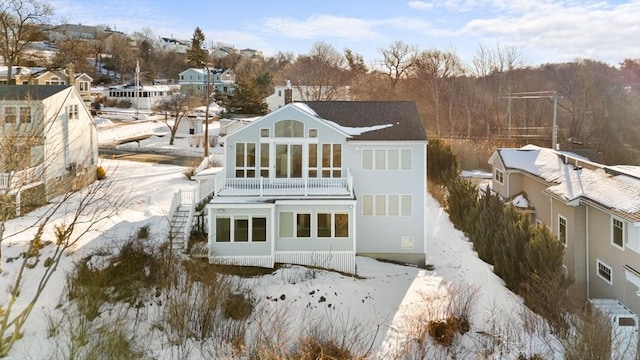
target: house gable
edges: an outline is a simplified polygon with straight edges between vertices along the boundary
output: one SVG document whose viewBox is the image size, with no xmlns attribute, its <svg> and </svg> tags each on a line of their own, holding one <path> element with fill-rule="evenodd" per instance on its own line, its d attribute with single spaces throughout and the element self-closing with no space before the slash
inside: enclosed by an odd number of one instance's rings
<svg viewBox="0 0 640 360">
<path fill-rule="evenodd" d="M 308 129 L 316 128 L 320 128 L 324 131 L 332 132 L 335 136 L 345 138 L 350 138 L 351 136 L 336 126 L 314 115 L 303 107 L 293 104 L 290 106 L 284 107 L 266 115 L 246 126 L 237 129 L 228 135 L 228 139 L 234 139 L 239 133 L 252 132 L 256 140 L 260 135 L 256 130 L 267 128 L 271 129 L 270 137 L 274 137 L 274 127 L 275 123 L 285 120 L 290 120 L 299 121 L 305 124 L 304 126 L 305 132 L 302 137 L 308 137 Z"/>
</svg>

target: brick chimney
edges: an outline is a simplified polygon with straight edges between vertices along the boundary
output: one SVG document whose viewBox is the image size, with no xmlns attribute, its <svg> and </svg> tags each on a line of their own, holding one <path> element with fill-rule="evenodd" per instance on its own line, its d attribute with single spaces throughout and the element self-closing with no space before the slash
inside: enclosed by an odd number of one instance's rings
<svg viewBox="0 0 640 360">
<path fill-rule="evenodd" d="M 287 86 L 284 91 L 284 103 L 285 105 L 290 103 L 293 102 L 293 98 L 291 86 L 289 79 L 286 83 Z"/>
</svg>

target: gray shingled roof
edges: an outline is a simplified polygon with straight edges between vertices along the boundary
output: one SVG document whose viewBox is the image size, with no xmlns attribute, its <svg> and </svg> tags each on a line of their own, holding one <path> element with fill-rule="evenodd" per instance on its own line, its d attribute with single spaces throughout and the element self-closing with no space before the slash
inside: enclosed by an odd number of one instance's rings
<svg viewBox="0 0 640 360">
<path fill-rule="evenodd" d="M 34 100 L 43 100 L 53 95 L 70 87 L 72 85 L 0 85 L 0 101 L 5 100 L 24 100 L 27 98 Z"/>
<path fill-rule="evenodd" d="M 352 138 L 356 140 L 387 140 L 410 141 L 427 141 L 426 132 L 415 103 L 410 101 L 302 101 L 309 107 L 321 118 L 332 121 L 343 127 L 356 128 L 365 128 L 380 125 L 391 125 L 384 128 L 372 131 L 367 131 Z"/>
</svg>

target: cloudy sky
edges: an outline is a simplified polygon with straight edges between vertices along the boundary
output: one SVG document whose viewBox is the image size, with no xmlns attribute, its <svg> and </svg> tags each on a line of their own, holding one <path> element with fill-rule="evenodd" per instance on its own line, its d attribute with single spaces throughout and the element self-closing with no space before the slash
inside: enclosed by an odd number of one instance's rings
<svg viewBox="0 0 640 360">
<path fill-rule="evenodd" d="M 300 54 L 308 53 L 315 42 L 322 41 L 331 45 L 338 51 L 348 48 L 364 56 L 367 64 L 381 60 L 380 49 L 389 47 L 394 41 L 399 40 L 423 50 L 434 49 L 453 50 L 466 62 L 470 62 L 480 45 L 487 47 L 515 47 L 520 51 L 527 65 L 537 65 L 549 62 L 571 61 L 577 58 L 590 58 L 616 65 L 625 58 L 640 58 L 640 0 L 614 1 L 532 0 L 449 0 L 423 1 L 389 0 L 101 0 L 47 0 L 55 9 L 56 18 L 87 25 L 105 24 L 128 34 L 149 27 L 156 36 L 190 39 L 196 26 L 204 31 L 207 43 L 223 42 L 234 45 L 237 49 L 250 48 L 260 50 L 266 55 L 273 55 L 279 51 Z"/>
</svg>

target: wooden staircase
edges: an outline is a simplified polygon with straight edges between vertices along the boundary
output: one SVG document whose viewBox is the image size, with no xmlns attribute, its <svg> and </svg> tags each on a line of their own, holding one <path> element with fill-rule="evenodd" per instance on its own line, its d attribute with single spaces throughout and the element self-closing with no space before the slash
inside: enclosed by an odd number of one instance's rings
<svg viewBox="0 0 640 360">
<path fill-rule="evenodd" d="M 189 221 L 191 207 L 184 206 L 180 206 L 174 212 L 170 220 L 170 232 L 169 237 L 171 240 L 172 249 L 177 250 L 186 251 L 188 243 L 188 235 L 191 231 Z"/>
</svg>

